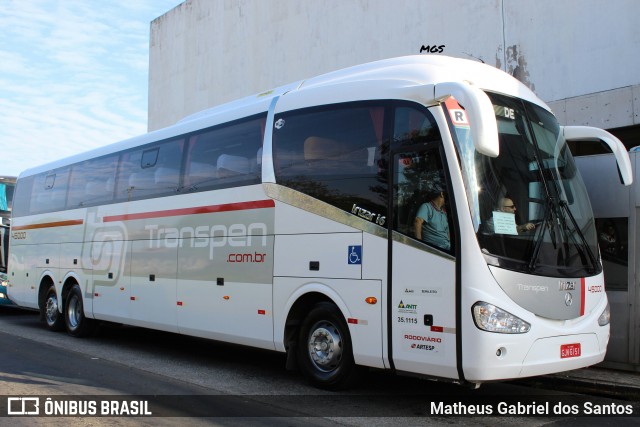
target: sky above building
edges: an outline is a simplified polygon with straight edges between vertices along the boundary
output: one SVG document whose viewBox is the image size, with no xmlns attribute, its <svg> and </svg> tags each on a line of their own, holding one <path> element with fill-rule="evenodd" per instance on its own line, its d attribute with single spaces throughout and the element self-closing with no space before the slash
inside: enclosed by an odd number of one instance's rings
<svg viewBox="0 0 640 427">
<path fill-rule="evenodd" d="M 150 23 L 182 2 L 184 0 L 117 0 L 99 1 L 77 0 L 1 0 L 0 8 L 0 175 L 17 175 L 25 169 L 145 133 L 147 129 L 148 76 Z"/>
</svg>

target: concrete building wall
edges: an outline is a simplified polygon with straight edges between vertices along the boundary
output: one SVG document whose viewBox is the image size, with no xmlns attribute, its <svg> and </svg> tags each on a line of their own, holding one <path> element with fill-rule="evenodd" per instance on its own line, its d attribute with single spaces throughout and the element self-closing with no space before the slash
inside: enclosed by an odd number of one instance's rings
<svg viewBox="0 0 640 427">
<path fill-rule="evenodd" d="M 422 47 L 442 46 L 442 54 L 466 58 L 476 58 L 510 73 L 526 84 L 551 105 L 563 124 L 583 124 L 608 128 L 640 124 L 640 31 L 636 22 L 640 16 L 640 1 L 632 0 L 472 0 L 333 0 L 313 1 L 291 0 L 188 0 L 151 23 L 149 102 L 149 131 L 167 126 L 194 112 L 291 82 L 348 66 L 385 58 L 420 53 Z"/>
</svg>

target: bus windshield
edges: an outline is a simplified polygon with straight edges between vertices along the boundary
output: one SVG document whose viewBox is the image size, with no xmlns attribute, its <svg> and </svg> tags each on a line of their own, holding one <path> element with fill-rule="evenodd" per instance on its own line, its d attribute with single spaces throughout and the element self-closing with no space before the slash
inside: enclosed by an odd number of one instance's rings
<svg viewBox="0 0 640 427">
<path fill-rule="evenodd" d="M 500 153 L 495 159 L 474 151 L 468 126 L 453 125 L 461 161 L 470 210 L 480 248 L 489 264 L 511 270 L 544 276 L 567 277 L 581 277 L 594 275 L 602 271 L 597 256 L 597 238 L 593 216 L 587 193 L 565 140 L 562 136 L 556 118 L 548 111 L 534 104 L 520 99 L 492 93 L 488 93 L 493 105 L 498 125 Z"/>
<path fill-rule="evenodd" d="M 15 178 L 8 178 L 0 177 L 0 224 L 4 224 L 7 223 L 11 215 L 12 203 L 13 196 L 15 185 Z"/>
</svg>

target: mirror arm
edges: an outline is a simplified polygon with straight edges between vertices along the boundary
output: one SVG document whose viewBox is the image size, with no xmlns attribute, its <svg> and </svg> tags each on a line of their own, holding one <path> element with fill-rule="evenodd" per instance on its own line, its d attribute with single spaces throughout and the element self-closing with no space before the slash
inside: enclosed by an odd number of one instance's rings
<svg viewBox="0 0 640 427">
<path fill-rule="evenodd" d="M 470 129 L 476 151 L 482 154 L 492 157 L 497 157 L 499 154 L 499 144 L 497 123 L 493 106 L 487 94 L 480 89 L 467 82 L 446 82 L 436 84 L 434 88 L 434 100 L 441 102 L 450 97 L 454 97 L 465 110 L 470 122 Z"/>
<path fill-rule="evenodd" d="M 617 164 L 622 183 L 627 186 L 631 185 L 633 181 L 633 173 L 629 156 L 625 146 L 617 137 L 602 129 L 593 127 L 583 126 L 563 126 L 562 130 L 565 140 L 570 141 L 588 140 L 591 141 L 601 140 L 607 144 L 614 154 Z"/>
</svg>

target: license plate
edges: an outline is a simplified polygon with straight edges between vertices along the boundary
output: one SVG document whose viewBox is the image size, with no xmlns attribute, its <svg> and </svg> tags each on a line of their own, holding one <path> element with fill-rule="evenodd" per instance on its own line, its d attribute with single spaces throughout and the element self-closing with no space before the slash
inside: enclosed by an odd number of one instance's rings
<svg viewBox="0 0 640 427">
<path fill-rule="evenodd" d="M 579 343 L 574 343 L 572 344 L 567 344 L 561 345 L 560 352 L 561 359 L 562 358 L 566 358 L 577 357 L 581 356 L 581 344 Z"/>
</svg>

